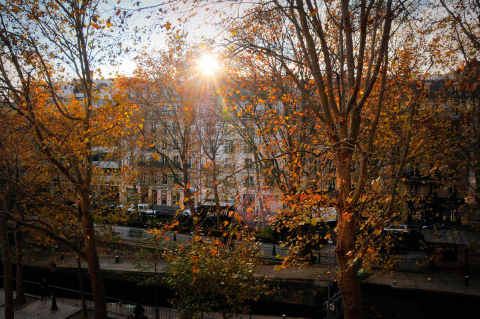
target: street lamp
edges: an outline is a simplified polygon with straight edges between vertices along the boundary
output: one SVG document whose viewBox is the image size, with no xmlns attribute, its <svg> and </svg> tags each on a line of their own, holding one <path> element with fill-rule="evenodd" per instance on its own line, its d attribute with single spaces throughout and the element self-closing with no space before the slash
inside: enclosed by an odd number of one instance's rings
<svg viewBox="0 0 480 319">
<path fill-rule="evenodd" d="M 54 275 L 56 268 L 56 263 L 52 261 L 51 263 L 52 281 L 52 301 L 51 310 L 58 310 L 57 303 L 56 304 L 55 290 L 54 279 Z"/>
<path fill-rule="evenodd" d="M 273 234 L 273 243 L 272 256 L 276 256 L 276 248 L 275 245 L 277 232 L 275 227 L 274 229 Z"/>
</svg>

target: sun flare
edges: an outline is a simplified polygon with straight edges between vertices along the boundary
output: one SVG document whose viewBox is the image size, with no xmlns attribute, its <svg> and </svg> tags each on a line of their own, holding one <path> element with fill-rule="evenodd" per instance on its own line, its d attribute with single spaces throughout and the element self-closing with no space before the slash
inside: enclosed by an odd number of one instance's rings
<svg viewBox="0 0 480 319">
<path fill-rule="evenodd" d="M 200 70 L 203 74 L 211 76 L 212 75 L 213 75 L 218 68 L 218 62 L 214 56 L 210 55 L 204 55 L 199 62 L 199 66 Z"/>
</svg>

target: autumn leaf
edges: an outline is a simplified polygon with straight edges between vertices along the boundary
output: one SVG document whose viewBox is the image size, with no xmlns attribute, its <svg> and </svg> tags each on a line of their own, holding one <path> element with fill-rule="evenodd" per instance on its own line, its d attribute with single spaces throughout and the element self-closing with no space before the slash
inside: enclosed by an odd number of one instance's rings
<svg viewBox="0 0 480 319">
<path fill-rule="evenodd" d="M 316 15 L 318 11 L 318 8 L 315 8 L 309 15 L 309 17 L 312 17 Z"/>
<path fill-rule="evenodd" d="M 170 30 L 171 28 L 171 24 L 168 20 L 167 23 L 163 26 L 167 29 L 165 30 Z"/>
</svg>

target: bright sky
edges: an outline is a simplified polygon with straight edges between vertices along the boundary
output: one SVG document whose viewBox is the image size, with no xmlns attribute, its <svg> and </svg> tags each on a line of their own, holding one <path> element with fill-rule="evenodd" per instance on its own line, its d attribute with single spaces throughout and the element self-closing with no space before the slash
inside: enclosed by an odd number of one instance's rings
<svg viewBox="0 0 480 319">
<path fill-rule="evenodd" d="M 195 16 L 187 22 L 182 21 L 186 16 L 186 12 L 189 8 L 187 2 L 185 11 L 181 9 L 174 13 L 167 13 L 167 15 L 162 14 L 163 19 L 161 20 L 151 18 L 147 20 L 146 16 L 151 14 L 148 12 L 140 13 L 133 22 L 139 27 L 144 27 L 156 25 L 155 32 L 148 37 L 144 38 L 142 43 L 137 44 L 135 47 L 150 47 L 160 49 L 165 48 L 166 32 L 165 28 L 160 28 L 159 25 L 163 25 L 168 22 L 171 23 L 171 28 L 177 30 L 186 30 L 190 41 L 204 37 L 218 39 L 222 36 L 219 30 L 214 27 L 214 23 L 220 21 L 219 17 L 212 18 L 211 10 L 206 10 L 206 8 L 200 8 Z M 104 66 L 101 71 L 106 78 L 109 74 L 113 75 L 117 73 L 128 75 L 132 73 L 135 67 L 135 63 L 133 60 L 137 52 L 133 51 L 127 56 L 123 56 L 121 64 L 115 67 L 109 66 Z M 215 61 L 211 57 L 206 60 L 199 61 L 202 72 L 212 73 L 217 66 Z M 124 8 L 137 9 L 138 7 L 134 7 L 127 1 L 123 0 L 117 6 L 116 1 L 112 2 L 115 8 L 120 5 L 123 11 Z M 142 9 L 156 4 L 160 1 L 151 0 L 149 1 L 144 1 L 139 5 Z M 124 43 L 127 45 L 134 46 L 132 41 Z"/>
</svg>

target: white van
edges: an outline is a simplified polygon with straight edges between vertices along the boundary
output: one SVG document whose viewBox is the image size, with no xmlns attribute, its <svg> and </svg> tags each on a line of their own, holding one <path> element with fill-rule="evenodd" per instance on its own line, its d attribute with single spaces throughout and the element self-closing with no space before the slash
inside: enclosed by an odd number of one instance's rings
<svg viewBox="0 0 480 319">
<path fill-rule="evenodd" d="M 138 211 L 140 212 L 144 212 L 149 208 L 149 204 L 138 204 L 137 207 L 138 207 Z"/>
</svg>

